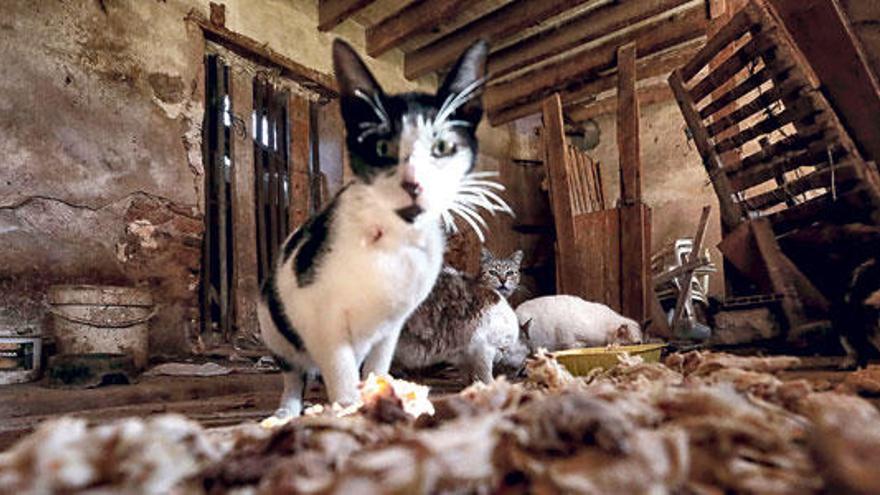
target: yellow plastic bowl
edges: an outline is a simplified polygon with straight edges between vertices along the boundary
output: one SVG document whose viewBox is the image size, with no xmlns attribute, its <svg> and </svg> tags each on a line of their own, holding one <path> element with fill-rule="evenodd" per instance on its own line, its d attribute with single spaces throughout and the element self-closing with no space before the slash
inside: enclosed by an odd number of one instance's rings
<svg viewBox="0 0 880 495">
<path fill-rule="evenodd" d="M 632 356 L 639 356 L 646 362 L 658 362 L 665 344 L 654 343 L 628 346 L 620 346 L 611 348 L 603 347 L 581 348 L 565 350 L 551 353 L 571 374 L 581 376 L 586 375 L 596 368 L 610 369 L 619 363 L 618 356 L 625 352 Z"/>
</svg>

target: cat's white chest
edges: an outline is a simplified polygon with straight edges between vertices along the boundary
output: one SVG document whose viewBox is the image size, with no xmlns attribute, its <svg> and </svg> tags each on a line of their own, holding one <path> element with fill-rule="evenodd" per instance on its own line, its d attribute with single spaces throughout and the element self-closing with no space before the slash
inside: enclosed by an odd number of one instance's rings
<svg viewBox="0 0 880 495">
<path fill-rule="evenodd" d="M 351 343 L 359 353 L 378 340 L 398 331 L 404 320 L 427 296 L 435 281 L 442 263 L 443 247 L 443 235 L 438 222 L 415 226 L 405 223 L 396 217 L 367 209 L 351 214 L 354 205 L 348 204 L 341 207 L 335 236 L 328 252 L 318 268 L 319 273 L 314 284 L 296 290 L 296 297 L 291 297 L 293 319 L 307 318 L 303 326 L 320 326 L 320 320 L 342 323 L 327 326 L 342 329 L 346 333 L 339 337 Z"/>
</svg>

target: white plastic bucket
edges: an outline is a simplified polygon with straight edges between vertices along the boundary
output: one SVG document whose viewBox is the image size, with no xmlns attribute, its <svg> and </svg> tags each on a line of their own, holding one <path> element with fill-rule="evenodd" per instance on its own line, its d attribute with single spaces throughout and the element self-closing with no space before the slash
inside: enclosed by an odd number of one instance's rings
<svg viewBox="0 0 880 495">
<path fill-rule="evenodd" d="M 148 360 L 148 324 L 154 313 L 153 299 L 146 289 L 112 286 L 68 285 L 64 286 L 54 286 L 49 289 L 49 301 L 54 319 L 55 337 L 59 352 L 64 354 L 119 353 L 131 355 L 137 368 L 145 367 Z"/>
</svg>

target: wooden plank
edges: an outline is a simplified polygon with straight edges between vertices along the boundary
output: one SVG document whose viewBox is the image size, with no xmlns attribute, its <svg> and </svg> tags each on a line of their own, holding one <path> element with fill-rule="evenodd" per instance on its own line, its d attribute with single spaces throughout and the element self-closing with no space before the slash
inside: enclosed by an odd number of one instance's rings
<svg viewBox="0 0 880 495">
<path fill-rule="evenodd" d="M 695 76 L 714 58 L 725 48 L 742 36 L 755 21 L 749 12 L 744 10 L 733 16 L 730 22 L 728 23 L 712 37 L 693 59 L 681 68 L 681 73 L 683 81 L 689 81 Z"/>
<path fill-rule="evenodd" d="M 859 168 L 850 162 L 829 167 L 825 167 L 793 181 L 786 182 L 783 186 L 748 198 L 744 202 L 747 209 L 754 210 L 762 210 L 779 204 L 794 196 L 800 195 L 812 190 L 823 188 L 832 189 L 832 185 L 842 190 L 846 184 L 862 179 Z"/>
<path fill-rule="evenodd" d="M 697 104 L 704 98 L 729 81 L 737 74 L 758 60 L 760 56 L 775 49 L 776 45 L 772 38 L 761 34 L 754 35 L 747 43 L 734 52 L 716 67 L 711 70 L 708 75 L 692 88 L 689 93 Z"/>
<path fill-rule="evenodd" d="M 641 0 L 610 4 L 584 12 L 546 30 L 536 33 L 499 50 L 490 56 L 487 63 L 488 72 L 496 78 L 545 60 L 571 49 L 591 42 L 612 34 L 617 31 L 658 15 L 685 4 L 691 0 Z M 552 2 L 534 2 L 538 3 L 554 3 Z"/>
<path fill-rule="evenodd" d="M 586 255 L 581 256 L 578 275 L 579 283 L 578 295 L 588 300 L 604 304 L 619 312 L 621 311 L 620 279 L 621 262 L 620 257 L 620 212 L 616 209 L 609 209 L 576 216 L 574 220 L 576 241 L 579 250 Z"/>
<path fill-rule="evenodd" d="M 259 334 L 256 307 L 259 291 L 257 248 L 254 238 L 256 230 L 254 153 L 250 123 L 253 106 L 253 81 L 250 75 L 242 71 L 232 70 L 231 105 L 235 120 L 239 119 L 246 124 L 243 129 L 234 128 L 232 144 L 233 163 L 232 190 L 233 234 L 233 260 L 234 324 L 237 334 L 247 336 Z"/>
<path fill-rule="evenodd" d="M 279 238 L 280 228 L 279 211 L 281 207 L 279 200 L 281 183 L 277 157 L 275 150 L 276 140 L 275 126 L 278 120 L 278 110 L 276 105 L 275 88 L 270 82 L 265 85 L 268 125 L 268 144 L 264 151 L 268 167 L 268 191 L 267 195 L 268 211 L 268 234 L 267 238 L 270 266 L 274 266 L 281 239 Z"/>
<path fill-rule="evenodd" d="M 310 102 L 305 98 L 299 95 L 291 94 L 288 105 L 290 112 L 290 163 L 291 199 L 289 207 L 290 228 L 292 232 L 308 220 L 311 210 L 309 188 L 310 181 L 309 176 L 311 133 Z"/>
<path fill-rule="evenodd" d="M 803 298 L 809 299 L 818 310 L 827 309 L 828 304 L 819 292 L 809 281 L 782 252 L 775 237 L 770 223 L 765 219 L 756 219 L 750 222 L 751 229 L 758 251 L 764 262 L 768 278 L 773 291 L 784 295 L 781 305 L 788 324 L 789 340 L 797 336 L 799 329 L 809 324 L 811 320 L 807 315 Z"/>
<path fill-rule="evenodd" d="M 341 23 L 360 10 L 372 4 L 376 0 L 320 0 L 318 6 L 319 16 L 318 31 L 329 31 Z"/>
<path fill-rule="evenodd" d="M 748 128 L 718 143 L 714 146 L 718 153 L 723 153 L 738 148 L 752 140 L 760 136 L 781 128 L 790 123 L 799 122 L 803 122 L 810 118 L 815 117 L 820 111 L 802 101 L 799 108 L 788 108 L 777 114 L 769 116 Z"/>
<path fill-rule="evenodd" d="M 726 230 L 731 230 L 743 219 L 743 212 L 740 206 L 734 203 L 733 198 L 734 192 L 723 171 L 723 165 L 712 146 L 708 135 L 700 117 L 696 111 L 694 103 L 685 89 L 680 70 L 675 70 L 670 77 L 669 82 L 687 124 L 693 135 L 695 144 L 703 160 L 704 165 L 711 180 L 719 201 L 722 224 Z"/>
<path fill-rule="evenodd" d="M 809 145 L 805 150 L 776 157 L 759 165 L 733 173 L 729 177 L 731 185 L 736 191 L 743 191 L 772 179 L 779 174 L 783 174 L 804 166 L 816 166 L 824 164 L 828 161 L 828 146 L 821 141 L 818 141 Z M 845 152 L 838 146 L 831 147 L 832 157 L 836 160 L 845 159 Z"/>
<path fill-rule="evenodd" d="M 621 313 L 626 316 L 642 323 L 648 319 L 649 299 L 649 291 L 653 289 L 650 274 L 650 231 L 648 207 L 641 203 L 619 207 L 620 217 L 620 273 Z"/>
<path fill-rule="evenodd" d="M 214 135 L 217 127 L 214 121 L 217 117 L 217 67 L 220 59 L 215 55 L 210 55 L 205 58 L 205 92 L 207 101 L 202 136 L 203 140 L 206 144 L 203 148 L 203 159 L 205 171 L 204 187 L 205 193 L 205 226 L 202 244 L 202 254 L 200 274 L 200 328 L 202 333 L 206 335 L 211 331 L 211 303 L 210 299 L 211 277 L 211 252 L 213 248 L 211 228 L 215 225 L 212 192 L 214 169 L 213 153 L 216 148 L 216 139 Z"/>
<path fill-rule="evenodd" d="M 823 90 L 866 159 L 880 162 L 880 130 L 876 116 L 880 114 L 880 83 L 877 75 L 871 69 L 860 42 L 854 33 L 850 22 L 840 5 L 839 0 L 769 0 L 797 45 L 808 61 L 811 68 L 821 80 Z"/>
<path fill-rule="evenodd" d="M 266 44 L 212 23 L 197 11 L 191 10 L 186 17 L 186 21 L 194 23 L 202 29 L 205 39 L 215 42 L 252 61 L 279 70 L 280 76 L 290 79 L 319 94 L 325 99 L 332 99 L 338 97 L 338 90 L 335 79 L 331 76 L 305 66 L 269 48 Z"/>
<path fill-rule="evenodd" d="M 220 314 L 219 329 L 225 341 L 230 341 L 230 295 L 229 272 L 231 268 L 228 263 L 232 253 L 229 253 L 230 242 L 228 238 L 229 216 L 227 189 L 227 176 L 229 172 L 226 162 L 226 157 L 228 130 L 225 125 L 223 115 L 224 109 L 222 97 L 227 94 L 229 77 L 228 70 L 224 63 L 219 63 L 217 69 L 218 84 L 217 88 L 218 94 L 217 110 L 219 117 L 215 121 L 217 137 L 217 146 L 215 150 L 213 167 L 215 172 L 214 177 L 217 206 L 217 242 L 219 285 L 219 306 Z"/>
<path fill-rule="evenodd" d="M 569 292 L 576 282 L 575 260 L 571 258 L 575 256 L 574 233 L 572 221 L 573 213 L 570 194 L 570 186 L 566 172 L 566 145 L 561 100 L 557 93 L 544 100 L 543 119 L 543 137 L 546 169 L 550 187 L 551 206 L 553 211 L 556 228 L 558 249 L 557 265 L 559 269 L 560 277 L 557 281 L 557 290 L 561 295 Z"/>
<path fill-rule="evenodd" d="M 601 115 L 608 115 L 616 112 L 618 108 L 618 100 L 616 92 L 594 102 L 566 108 L 566 114 L 571 121 L 576 122 L 582 122 L 586 120 L 593 119 Z M 663 82 L 659 82 L 648 86 L 639 87 L 636 89 L 638 101 L 640 107 L 646 106 L 663 102 L 673 100 L 674 96 L 668 84 Z"/>
<path fill-rule="evenodd" d="M 261 284 L 266 278 L 270 270 L 267 226 L 268 224 L 266 212 L 267 196 L 268 173 L 265 153 L 262 145 L 264 136 L 262 120 L 266 114 L 265 81 L 254 79 L 254 107 L 256 111 L 254 138 L 253 144 L 255 161 L 256 219 L 257 226 L 256 239 L 258 249 L 259 271 L 259 279 Z"/>
<path fill-rule="evenodd" d="M 448 21 L 458 15 L 468 2 L 467 0 L 416 0 L 377 24 L 366 28 L 366 40 L 367 52 L 371 57 L 376 57 L 400 45 L 409 37 L 427 32 Z"/>
<path fill-rule="evenodd" d="M 593 164 L 594 182 L 596 184 L 600 209 L 605 209 L 607 206 L 605 200 L 604 190 L 604 186 L 602 180 L 601 169 L 601 165 L 598 161 Z"/>
<path fill-rule="evenodd" d="M 673 329 L 683 319 L 685 311 L 685 306 L 691 295 L 692 290 L 693 270 L 685 273 L 679 278 L 679 292 L 673 314 Z M 711 206 L 708 205 L 703 207 L 697 230 L 693 240 L 692 250 L 686 257 L 684 264 L 692 263 L 702 257 L 702 253 L 709 216 L 711 212 Z"/>
<path fill-rule="evenodd" d="M 787 74 L 794 65 L 790 64 L 779 69 L 765 66 L 728 91 L 713 97 L 708 104 L 703 107 L 699 113 L 700 117 L 705 119 L 720 111 L 738 99 L 759 88 L 759 86 L 772 79 L 779 81 L 785 80 Z"/>
<path fill-rule="evenodd" d="M 661 53 L 639 58 L 637 65 L 637 73 L 640 78 L 645 79 L 668 74 L 674 69 L 679 67 L 692 57 L 703 41 L 703 37 L 699 37 L 694 40 L 677 46 Z M 570 112 L 577 111 L 586 104 L 594 100 L 596 95 L 617 87 L 616 66 L 591 79 L 568 88 L 560 93 L 565 105 L 564 110 L 567 116 Z M 492 115 L 492 125 L 500 125 L 541 111 L 541 101 L 537 100 L 506 108 Z"/>
<path fill-rule="evenodd" d="M 592 0 L 557 0 L 549 2 L 526 0 L 515 0 L 418 49 L 406 54 L 404 61 L 404 72 L 406 77 L 411 80 L 450 66 L 469 45 L 482 38 L 492 44 L 519 33 L 571 8 L 577 7 Z"/>
<path fill-rule="evenodd" d="M 628 43 L 617 50 L 618 84 L 617 98 L 618 102 L 617 123 L 617 139 L 619 159 L 620 179 L 620 195 L 623 205 L 631 205 L 641 202 L 642 194 L 642 168 L 640 154 L 639 120 L 640 116 L 638 100 L 636 94 L 636 43 Z"/>
<path fill-rule="evenodd" d="M 785 98 L 796 97 L 796 94 L 805 88 L 801 81 L 794 79 L 790 79 L 783 83 L 763 91 L 747 103 L 742 105 L 736 110 L 716 120 L 708 126 L 707 130 L 710 136 L 715 137 L 723 131 L 762 111 L 764 111 L 771 107 L 775 102 L 780 101 Z"/>
<path fill-rule="evenodd" d="M 550 94 L 596 78 L 599 73 L 615 65 L 617 48 L 623 44 L 638 40 L 638 55 L 649 56 L 665 49 L 696 38 L 704 34 L 706 26 L 705 12 L 699 5 L 690 9 L 670 15 L 610 39 L 589 50 L 582 51 L 556 62 L 536 68 L 510 80 L 488 87 L 484 96 L 484 103 L 489 112 L 490 121 L 497 125 L 497 119 L 493 116 L 503 109 L 543 98 Z"/>
</svg>

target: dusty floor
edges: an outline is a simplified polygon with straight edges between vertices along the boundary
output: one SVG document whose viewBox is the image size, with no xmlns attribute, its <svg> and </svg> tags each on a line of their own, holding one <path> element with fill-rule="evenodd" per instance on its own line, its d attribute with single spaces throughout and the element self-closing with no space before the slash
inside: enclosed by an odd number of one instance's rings
<svg viewBox="0 0 880 495">
<path fill-rule="evenodd" d="M 97 422 L 128 416 L 145 416 L 164 413 L 181 413 L 209 427 L 230 425 L 264 418 L 274 412 L 283 387 L 281 375 L 276 372 L 251 372 L 209 377 L 186 377 L 164 376 L 142 377 L 133 385 L 111 385 L 88 389 L 63 389 L 46 387 L 44 381 L 0 387 L 0 451 L 4 450 L 20 437 L 29 433 L 43 420 L 59 415 L 73 415 Z M 446 368 L 433 376 L 417 380 L 430 386 L 433 394 L 445 394 L 460 391 L 464 386 L 452 370 Z M 322 384 L 313 382 L 306 395 L 306 401 L 321 402 L 323 395 Z"/>
<path fill-rule="evenodd" d="M 236 373 L 225 376 L 207 377 L 180 377 L 162 376 L 142 378 L 134 385 L 113 385 L 90 389 L 67 389 L 47 388 L 41 382 L 0 387 L 0 450 L 4 450 L 20 437 L 32 431 L 35 426 L 47 418 L 62 415 L 74 415 L 98 422 L 126 416 L 144 416 L 174 412 L 183 414 L 209 427 L 230 425 L 264 418 L 274 411 L 282 389 L 282 381 L 279 373 Z M 782 372 L 779 377 L 785 380 L 804 378 L 831 389 L 844 379 L 846 373 L 837 369 L 841 359 L 837 357 L 804 357 L 798 369 Z M 435 375 L 417 380 L 430 386 L 434 395 L 441 395 L 459 391 L 463 385 L 452 370 L 446 369 Z M 323 395 L 320 383 L 311 385 L 306 400 L 320 401 Z M 880 398 L 873 402 L 880 407 Z"/>
</svg>

